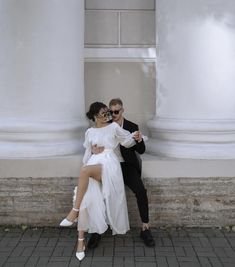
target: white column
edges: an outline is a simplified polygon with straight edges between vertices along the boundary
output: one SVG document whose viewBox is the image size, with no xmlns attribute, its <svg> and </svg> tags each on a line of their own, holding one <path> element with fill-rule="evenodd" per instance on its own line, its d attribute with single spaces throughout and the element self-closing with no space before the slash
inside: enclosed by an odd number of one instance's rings
<svg viewBox="0 0 235 267">
<path fill-rule="evenodd" d="M 83 58 L 84 42 L 84 0 L 62 0 L 58 1 L 52 0 L 2 0 L 0 4 L 0 110 L 0 158 L 23 157 L 41 157 L 66 155 L 78 153 L 81 149 L 81 139 L 86 126 L 84 102 L 84 62 Z"/>
<path fill-rule="evenodd" d="M 215 1 L 209 0 L 157 0 L 156 5 L 156 23 L 158 56 L 156 62 L 157 75 L 156 96 L 156 115 L 148 124 L 152 138 L 148 143 L 148 151 L 151 153 L 166 156 L 184 158 L 221 159 L 235 158 L 235 92 L 234 88 L 235 80 L 235 3 L 231 0 L 219 0 Z"/>
</svg>

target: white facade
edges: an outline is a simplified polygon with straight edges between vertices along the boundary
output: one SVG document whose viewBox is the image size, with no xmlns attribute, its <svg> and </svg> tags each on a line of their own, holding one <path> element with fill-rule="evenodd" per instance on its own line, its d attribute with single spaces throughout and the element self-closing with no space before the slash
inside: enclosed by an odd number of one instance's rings
<svg viewBox="0 0 235 267">
<path fill-rule="evenodd" d="M 0 11 L 1 22 L 0 31 L 1 42 L 0 51 L 0 95 L 1 99 L 0 114 L 0 158 L 31 158 L 64 156 L 81 154 L 84 129 L 89 125 L 83 114 L 92 101 L 108 102 L 111 98 L 120 97 L 124 100 L 126 117 L 138 123 L 144 133 L 150 136 L 148 151 L 156 155 L 184 158 L 235 159 L 235 100 L 233 87 L 235 74 L 235 55 L 233 47 L 235 40 L 235 15 L 233 1 L 197 1 L 149 0 L 107 1 L 103 0 L 35 1 L 12 1 L 2 0 Z M 84 61 L 85 56 L 85 80 L 84 77 Z"/>
<path fill-rule="evenodd" d="M 235 225 L 234 189 L 235 185 L 235 170 L 234 166 L 235 150 L 235 92 L 233 88 L 235 78 L 235 50 L 233 49 L 235 40 L 235 5 L 233 0 L 46 0 L 0 0 L 0 204 L 0 224 L 26 224 L 38 226 L 57 225 L 71 207 L 71 193 L 77 181 L 83 152 L 82 144 L 85 129 L 89 126 L 84 114 L 92 101 L 101 101 L 108 103 L 111 98 L 120 97 L 124 101 L 125 117 L 138 123 L 142 132 L 150 137 L 147 143 L 148 152 L 143 155 L 142 177 L 148 193 L 151 225 L 216 226 Z M 139 216 L 135 196 L 127 190 L 128 208 L 131 225 L 140 227 Z"/>
</svg>

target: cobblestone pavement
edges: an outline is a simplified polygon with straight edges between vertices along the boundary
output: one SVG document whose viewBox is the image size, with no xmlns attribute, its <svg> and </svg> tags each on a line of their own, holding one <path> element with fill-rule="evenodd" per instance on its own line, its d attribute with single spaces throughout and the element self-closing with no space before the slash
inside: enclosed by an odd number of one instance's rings
<svg viewBox="0 0 235 267">
<path fill-rule="evenodd" d="M 86 257 L 81 263 L 75 258 L 76 240 L 76 229 L 46 228 L 29 228 L 25 229 L 0 227 L 0 266 L 9 267 L 16 267 L 25 266 L 32 267 L 47 266 L 64 267 L 68 266 L 95 267 L 191 267 L 203 266 L 224 267 L 235 267 L 235 233 L 228 230 L 223 230 L 207 228 L 165 229 L 153 228 L 152 232 L 156 241 L 156 248 L 146 248 L 139 237 L 139 229 L 132 229 L 126 236 L 112 236 L 109 231 L 103 235 L 102 239 L 98 248 L 86 251 Z"/>
</svg>

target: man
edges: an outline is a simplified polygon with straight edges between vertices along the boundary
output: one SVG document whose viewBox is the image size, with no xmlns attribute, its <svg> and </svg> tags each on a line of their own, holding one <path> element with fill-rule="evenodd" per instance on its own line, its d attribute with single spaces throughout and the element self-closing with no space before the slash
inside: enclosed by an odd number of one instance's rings
<svg viewBox="0 0 235 267">
<path fill-rule="evenodd" d="M 119 158 L 122 170 L 125 185 L 127 185 L 134 193 L 136 197 L 139 211 L 142 222 L 142 228 L 140 234 L 140 236 L 143 240 L 146 246 L 151 247 L 155 247 L 155 242 L 150 231 L 149 226 L 148 202 L 147 193 L 141 178 L 141 165 L 136 153 L 143 154 L 145 151 L 145 146 L 144 141 L 141 134 L 139 134 L 139 138 L 137 138 L 136 145 L 130 148 L 126 148 L 122 146 L 116 148 L 116 153 Z M 122 100 L 118 98 L 116 99 L 112 99 L 109 104 L 110 111 L 112 115 L 112 120 L 117 123 L 126 130 L 130 132 L 134 132 L 139 130 L 137 125 L 125 119 L 123 115 L 124 110 Z M 89 240 L 87 246 L 92 249 L 98 246 L 98 244 L 101 239 L 101 235 L 94 233 Z M 95 146 L 91 149 L 94 154 L 102 152 L 104 148 Z"/>
</svg>

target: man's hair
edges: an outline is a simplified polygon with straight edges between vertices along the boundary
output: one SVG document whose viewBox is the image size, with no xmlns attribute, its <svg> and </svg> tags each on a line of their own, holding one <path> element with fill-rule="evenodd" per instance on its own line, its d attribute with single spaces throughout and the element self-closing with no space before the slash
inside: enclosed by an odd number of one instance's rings
<svg viewBox="0 0 235 267">
<path fill-rule="evenodd" d="M 121 99 L 119 98 L 113 98 L 115 99 L 111 99 L 109 103 L 109 106 L 113 106 L 119 104 L 121 106 L 123 106 L 123 103 Z"/>
</svg>

